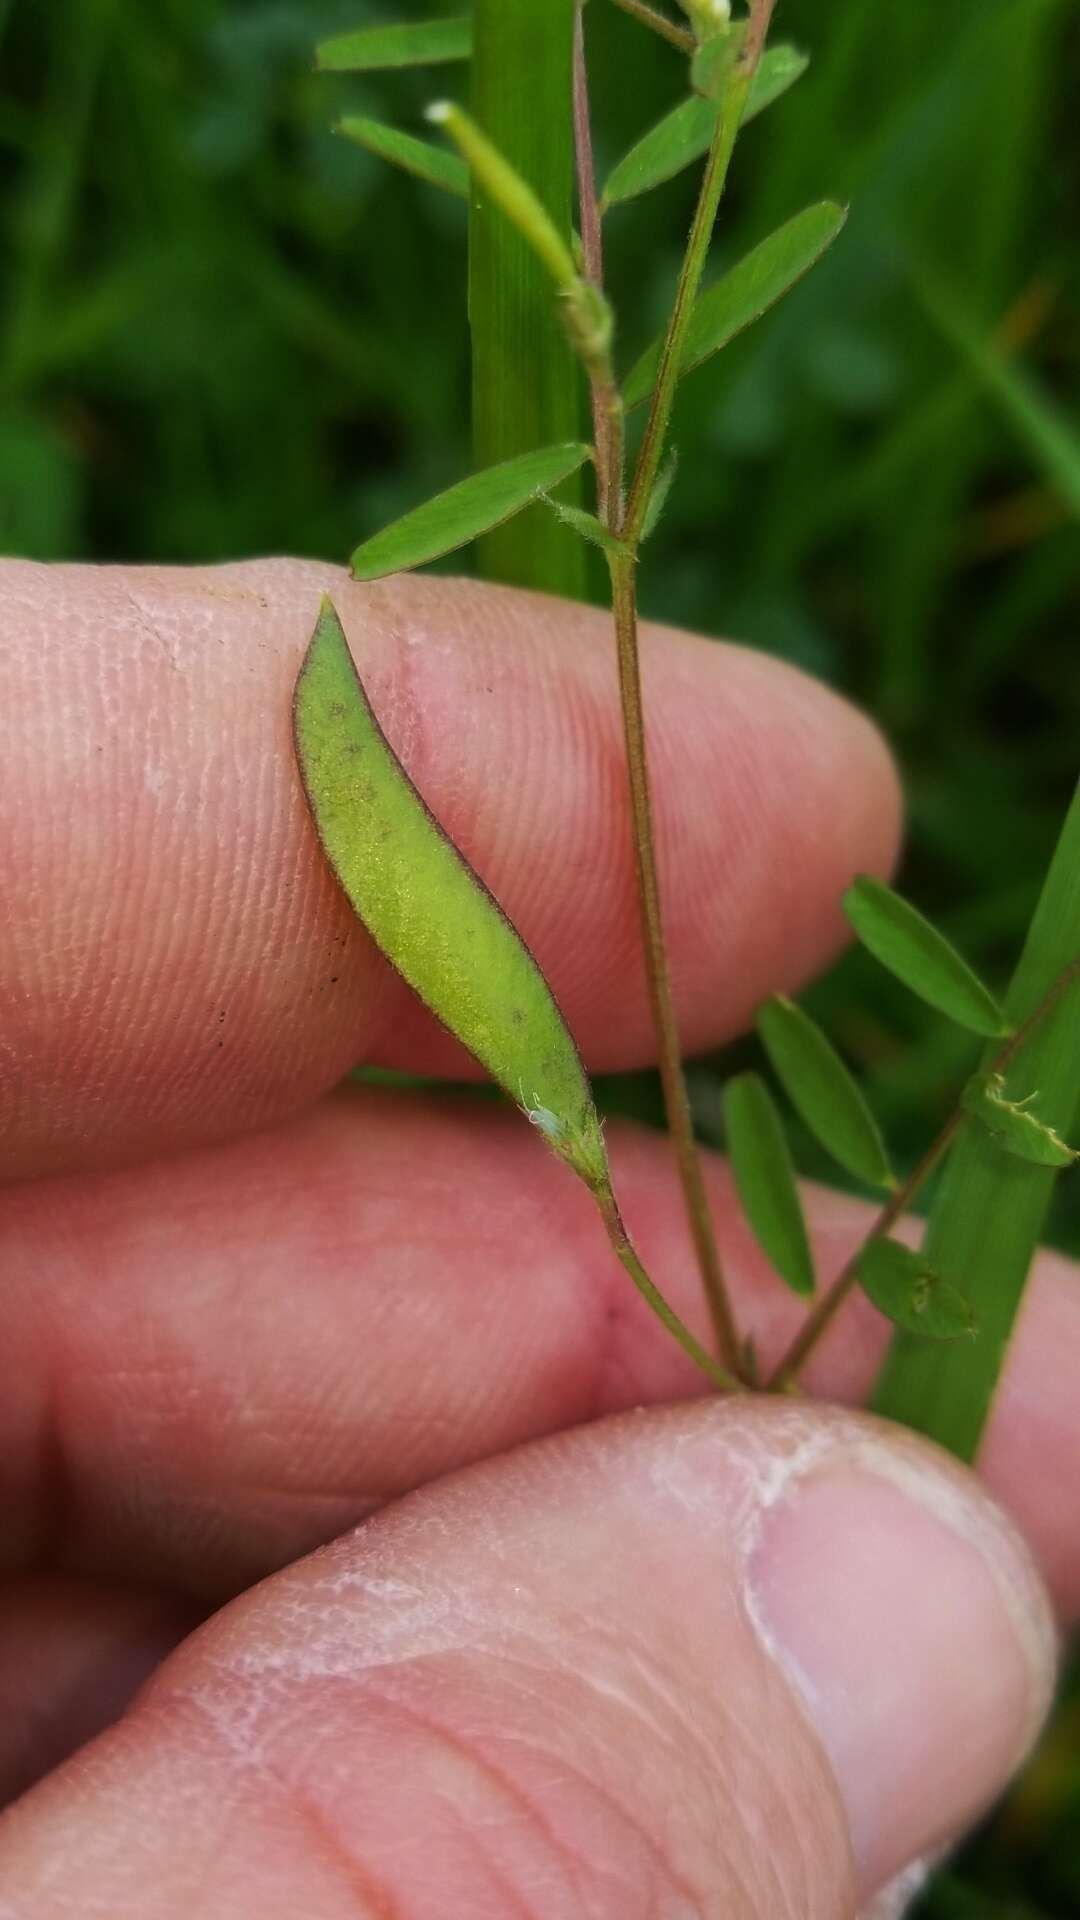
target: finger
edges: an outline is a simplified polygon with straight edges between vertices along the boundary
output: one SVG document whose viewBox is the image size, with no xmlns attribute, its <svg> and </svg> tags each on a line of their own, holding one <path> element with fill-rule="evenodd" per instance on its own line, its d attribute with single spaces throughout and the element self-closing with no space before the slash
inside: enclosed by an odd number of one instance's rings
<svg viewBox="0 0 1080 1920">
<path fill-rule="evenodd" d="M 7 1388 L 0 1402 L 0 1469 L 6 1476 L 4 1549 L 14 1564 L 50 1563 L 145 1580 L 217 1599 L 305 1552 L 392 1496 L 467 1462 L 609 1411 L 704 1391 L 704 1381 L 641 1304 L 609 1252 L 590 1200 L 518 1119 L 476 1101 L 357 1094 L 337 1097 L 290 1127 L 135 1171 L 28 1185 L 0 1196 L 6 1298 Z M 1066 1616 L 1080 1616 L 1080 1541 L 1074 1494 L 1080 1471 L 1080 1289 L 1075 1268 L 1046 1255 L 1032 1283 L 984 1450 L 986 1472 L 1036 1546 Z M 651 1133 L 610 1129 L 616 1184 L 649 1269 L 703 1337 L 707 1325 L 667 1141 Z M 767 1271 L 740 1217 L 722 1163 L 705 1161 L 736 1306 L 767 1367 L 778 1359 L 805 1310 Z M 808 1381 L 823 1396 L 854 1401 L 866 1393 L 884 1349 L 887 1326 L 865 1301 L 855 1300 L 819 1353 Z M 820 1190 L 809 1195 L 822 1284 L 838 1271 L 869 1222 L 865 1206 Z"/>
<path fill-rule="evenodd" d="M 236 1603 L 171 1659 L 123 1722 L 11 1812 L 0 1840 L 0 1891 L 12 1915 L 234 1918 L 477 1914 L 496 1920 L 640 1920 L 679 1913 L 715 1920 L 836 1920 L 961 1829 L 1001 1787 L 1030 1746 L 1050 1698 L 1055 1652 L 1049 1612 L 1024 1548 L 973 1481 L 910 1436 L 828 1410 L 714 1404 L 621 1418 L 508 1455 L 422 1492 Z"/>
<path fill-rule="evenodd" d="M 6 909 L 0 932 L 0 1134 L 8 1177 L 112 1162 L 227 1134 L 301 1109 L 360 1059 L 437 1072 L 468 1067 L 359 930 L 321 857 L 296 776 L 290 737 L 291 691 L 323 590 L 333 590 L 380 717 L 426 798 L 533 945 L 594 1068 L 626 1066 L 648 1058 L 653 1044 L 639 949 L 614 666 L 608 624 L 599 612 L 467 583 L 406 578 L 367 588 L 322 565 L 270 561 L 208 570 L 46 568 L 10 562 L 0 573 L 0 641 L 5 663 L 5 765 L 0 811 Z M 857 867 L 887 868 L 897 835 L 896 784 L 882 743 L 866 721 L 818 684 L 757 654 L 655 629 L 644 636 L 651 748 L 666 902 L 684 1043 L 694 1049 L 737 1027 L 763 992 L 811 974 L 843 939 L 838 896 Z"/>
<path fill-rule="evenodd" d="M 160 1594 L 59 1576 L 36 1575 L 0 1582 L 0 1806 L 5 1805 L 119 1716 L 139 1686 L 195 1622 L 194 1610 Z"/>
</svg>

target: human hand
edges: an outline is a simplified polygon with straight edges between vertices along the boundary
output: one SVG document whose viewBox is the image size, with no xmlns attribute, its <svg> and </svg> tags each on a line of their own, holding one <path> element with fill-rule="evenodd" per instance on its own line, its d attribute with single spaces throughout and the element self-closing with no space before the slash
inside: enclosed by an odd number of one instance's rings
<svg viewBox="0 0 1080 1920">
<path fill-rule="evenodd" d="M 11 1184 L 0 1199 L 7 1347 L 0 1434 L 8 1484 L 0 1759 L 11 1792 L 105 1719 L 200 1612 L 233 1601 L 168 1659 L 114 1727 L 16 1803 L 0 1829 L 0 1920 L 481 1917 L 837 1919 L 960 1830 L 1018 1763 L 1044 1712 L 1053 1666 L 1048 1614 L 1025 1554 L 973 1480 L 912 1439 L 833 1408 L 712 1400 L 614 1268 L 588 1199 L 514 1115 L 467 1099 L 330 1090 L 356 1059 L 436 1073 L 466 1069 L 354 924 L 319 856 L 290 757 L 288 697 L 323 589 L 331 585 L 375 701 L 419 786 L 535 948 L 593 1068 L 631 1067 L 649 1055 L 607 626 L 558 604 L 434 579 L 351 588 L 329 569 L 278 562 L 200 572 L 6 566 L 0 572 L 7 747 L 0 799 L 6 906 L 0 937 L 0 1135 Z M 683 1039 L 694 1050 L 736 1031 L 764 992 L 797 986 L 842 940 L 838 896 L 854 869 L 886 870 L 896 842 L 897 797 L 873 730 L 823 689 L 758 656 L 670 635 L 646 654 L 661 846 Z M 1080 1609 L 1080 1412 L 1073 1406 L 1080 1300 L 1069 1264 L 1047 1256 L 1032 1286 L 982 1460 L 985 1476 L 1025 1530 L 1066 1619 Z M 645 1257 L 689 1322 L 704 1324 L 665 1141 L 612 1126 L 614 1175 Z M 718 1164 L 708 1172 L 735 1288 L 766 1362 L 784 1346 L 799 1308 L 765 1279 Z M 871 1379 L 886 1330 L 856 1302 L 817 1355 L 809 1384 L 854 1402 Z M 836 1268 L 860 1230 L 859 1206 L 821 1193 L 812 1202 L 823 1269 Z M 370 1513 L 367 1525 L 307 1560 L 298 1558 Z"/>
</svg>

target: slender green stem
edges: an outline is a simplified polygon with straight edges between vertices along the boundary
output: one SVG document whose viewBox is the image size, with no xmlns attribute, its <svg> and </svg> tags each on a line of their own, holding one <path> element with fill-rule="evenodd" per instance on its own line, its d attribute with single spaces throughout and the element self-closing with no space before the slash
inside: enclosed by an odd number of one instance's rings
<svg viewBox="0 0 1080 1920">
<path fill-rule="evenodd" d="M 650 1000 L 658 1048 L 659 1070 L 688 1220 L 722 1358 L 734 1374 L 740 1371 L 740 1343 L 724 1280 L 691 1115 L 670 983 L 656 863 L 641 687 L 634 557 L 627 555 L 610 558 L 619 679 L 630 794 L 634 857 Z"/>
<path fill-rule="evenodd" d="M 1080 977 L 1080 953 L 1077 953 L 1063 969 L 1043 999 L 1034 1010 L 1010 1036 L 992 1063 L 989 1071 L 1003 1074 L 1038 1026 L 1043 1022 L 1073 985 Z"/>
<path fill-rule="evenodd" d="M 952 1144 L 966 1116 L 958 1105 L 904 1182 L 899 1185 L 879 1213 L 866 1237 L 807 1319 L 766 1385 L 770 1391 L 784 1391 L 794 1380 L 858 1282 L 858 1264 L 866 1245 L 887 1234 L 915 1197 Z M 994 1054 L 984 1071 L 1003 1075 L 1019 1051 L 1080 977 L 1080 954 L 1076 955 L 1063 969 L 1034 1010 Z"/>
<path fill-rule="evenodd" d="M 680 372 L 683 347 L 709 249 L 719 205 L 754 69 L 742 56 L 731 73 L 704 171 L 699 196 L 662 352 L 649 415 L 634 476 L 624 527 L 625 538 L 632 547 L 640 540 L 652 492 L 663 456 Z"/>
<path fill-rule="evenodd" d="M 655 10 L 643 0 L 614 0 L 617 6 L 684 52 L 692 53 L 694 49 L 694 39 L 691 33 Z"/>
<path fill-rule="evenodd" d="M 612 1193 L 608 1188 L 597 1193 L 597 1199 L 612 1248 L 643 1298 L 683 1350 L 721 1391 L 738 1391 L 742 1382 L 708 1352 L 686 1326 L 651 1279 L 631 1241 Z"/>
<path fill-rule="evenodd" d="M 751 78 L 756 70 L 763 53 L 776 0 L 751 0 L 749 19 L 747 25 L 747 33 L 742 56 L 743 63 Z"/>
<path fill-rule="evenodd" d="M 665 943 L 651 803 L 640 672 L 636 592 L 636 566 L 641 530 L 623 504 L 624 442 L 622 408 L 607 350 L 587 362 L 595 423 L 599 510 L 604 523 L 624 542 L 624 552 L 609 556 L 618 671 L 629 786 L 635 867 L 646 969 L 664 1099 L 690 1230 L 722 1360 L 731 1377 L 740 1377 L 742 1364 L 738 1330 L 726 1288 L 694 1132 L 683 1067 Z M 600 214 L 593 175 L 581 7 L 579 0 L 575 52 L 575 121 L 582 243 L 586 273 L 600 290 L 603 270 Z M 697 286 L 751 69 L 734 79 L 735 110 L 726 117 L 726 146 L 719 146 L 707 166 L 688 254 L 698 253 L 696 270 L 680 278 L 680 294 L 688 312 Z M 650 419 L 655 447 L 662 450 L 683 333 L 672 321 L 676 335 L 665 412 Z"/>
</svg>

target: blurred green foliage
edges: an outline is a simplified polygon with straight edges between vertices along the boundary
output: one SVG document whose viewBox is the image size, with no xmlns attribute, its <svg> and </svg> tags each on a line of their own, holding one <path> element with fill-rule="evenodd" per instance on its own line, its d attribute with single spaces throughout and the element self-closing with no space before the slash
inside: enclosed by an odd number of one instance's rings
<svg viewBox="0 0 1080 1920">
<path fill-rule="evenodd" d="M 990 344 L 1032 382 L 1067 451 L 1080 443 L 1080 11 L 1073 0 L 910 0 L 906 6 L 783 0 L 779 27 L 814 56 L 809 75 L 741 141 L 715 252 L 725 266 L 783 219 L 824 194 L 852 202 L 848 227 L 828 258 L 779 310 L 689 382 L 675 418 L 680 476 L 642 573 L 645 610 L 713 633 L 730 632 L 803 665 L 869 706 L 895 741 L 908 783 L 910 830 L 904 885 L 998 987 L 1014 961 L 1075 775 L 1080 721 L 1080 534 L 1063 472 L 993 388 L 969 343 Z M 410 182 L 328 130 L 343 108 L 418 126 L 433 80 L 415 72 L 362 80 L 315 77 L 310 50 L 318 37 L 405 11 L 341 0 L 0 0 L 0 276 L 0 548 L 40 557 L 196 561 L 275 550 L 340 558 L 381 523 L 469 468 L 463 204 Z M 972 1045 L 854 954 L 813 991 L 810 1004 L 864 1075 L 898 1160 L 924 1144 L 972 1059 Z M 928 1900 L 933 1920 L 1025 1920 L 1080 1911 L 1080 1784 L 1075 1707 L 1041 1780 Z M 610 214 L 607 245 L 625 367 L 661 325 L 691 207 L 691 175 Z M 589 19 L 600 172 L 681 93 L 680 58 L 602 0 L 591 0 Z M 1080 1248 L 1080 1182 L 1063 1183 L 1053 1236 Z M 719 1106 L 716 1062 L 694 1069 L 703 1131 Z M 609 1100 L 650 1115 L 655 1095 L 641 1079 Z M 725 1056 L 724 1069 L 756 1058 L 746 1044 Z M 812 1143 L 798 1140 L 801 1165 L 818 1168 Z"/>
</svg>

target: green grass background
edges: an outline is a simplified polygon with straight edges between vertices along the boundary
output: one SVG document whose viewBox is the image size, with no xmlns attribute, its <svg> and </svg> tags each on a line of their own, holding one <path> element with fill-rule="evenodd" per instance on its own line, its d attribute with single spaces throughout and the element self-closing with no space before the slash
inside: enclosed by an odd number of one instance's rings
<svg viewBox="0 0 1080 1920">
<path fill-rule="evenodd" d="M 999 986 L 1016 954 L 1077 768 L 1080 445 L 1080 13 L 1075 0 L 907 0 L 907 5 L 781 0 L 777 27 L 813 53 L 810 75 L 741 142 L 715 251 L 722 264 L 809 201 L 830 193 L 852 202 L 850 223 L 830 257 L 776 314 L 693 379 L 676 417 L 682 472 L 641 578 L 645 609 L 712 633 L 731 633 L 810 668 L 870 707 L 892 737 L 905 769 L 911 814 L 904 884 Z M 276 550 L 338 558 L 388 517 L 465 472 L 469 461 L 463 206 L 402 179 L 328 131 L 343 105 L 417 126 L 422 103 L 452 75 L 320 80 L 310 69 L 318 36 L 404 10 L 346 0 L 0 0 L 0 549 L 36 557 L 200 561 Z M 1080 1685 L 1074 1683 L 1034 1774 L 923 1907 L 936 1920 L 1031 1920 L 1080 1912 Z M 809 997 L 866 1079 L 899 1159 L 914 1153 L 947 1109 L 972 1047 L 854 955 Z M 607 241 L 625 365 L 662 321 L 691 207 L 690 176 L 611 214 Z M 681 91 L 680 59 L 601 0 L 589 6 L 599 158 L 609 164 Z M 939 327 L 919 289 L 942 285 L 974 338 L 1002 342 L 1072 439 L 1073 484 Z M 693 1069 L 702 1132 L 714 1129 L 720 1073 L 747 1050 Z M 1051 1232 L 1080 1251 L 1080 1182 L 1062 1184 Z M 605 1090 L 608 1103 L 655 1115 L 655 1088 L 645 1079 Z M 796 1141 L 802 1166 L 821 1172 L 809 1141 Z"/>
</svg>

